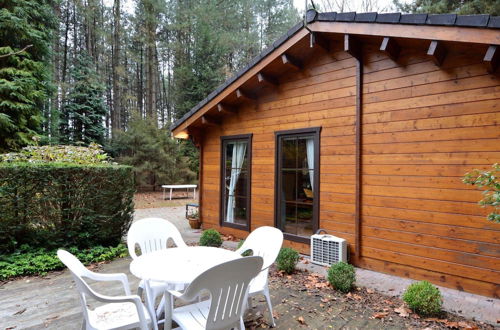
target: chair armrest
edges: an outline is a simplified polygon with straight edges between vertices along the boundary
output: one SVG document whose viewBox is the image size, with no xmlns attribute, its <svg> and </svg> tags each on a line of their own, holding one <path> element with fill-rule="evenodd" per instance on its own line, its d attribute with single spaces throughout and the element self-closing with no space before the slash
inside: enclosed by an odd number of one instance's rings
<svg viewBox="0 0 500 330">
<path fill-rule="evenodd" d="M 167 289 L 168 293 L 177 298 L 181 298 L 182 300 L 183 293 L 180 292 L 175 290 L 168 290 Z"/>
<path fill-rule="evenodd" d="M 127 296 L 131 294 L 130 287 L 126 274 L 122 273 L 105 274 L 101 273 L 97 273 L 89 271 L 89 273 L 84 275 L 87 277 L 93 280 L 100 281 L 118 281 L 122 283 L 125 293 Z"/>
<path fill-rule="evenodd" d="M 177 298 L 185 302 L 190 302 L 195 300 L 197 298 L 195 297 L 189 297 L 185 295 L 185 294 L 175 290 L 167 290 L 169 294 L 170 294 L 176 298 Z"/>
</svg>

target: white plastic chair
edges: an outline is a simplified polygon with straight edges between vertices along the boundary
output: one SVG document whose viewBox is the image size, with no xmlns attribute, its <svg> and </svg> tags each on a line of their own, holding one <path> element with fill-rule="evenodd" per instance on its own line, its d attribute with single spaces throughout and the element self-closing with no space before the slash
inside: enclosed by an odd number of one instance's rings
<svg viewBox="0 0 500 330">
<path fill-rule="evenodd" d="M 164 219 L 158 218 L 147 218 L 136 221 L 132 224 L 127 235 L 127 243 L 130 256 L 134 259 L 138 257 L 136 253 L 136 246 L 138 244 L 142 255 L 168 248 L 169 239 L 171 239 L 177 247 L 187 247 L 178 229 L 170 222 Z M 155 299 L 167 289 L 174 289 L 166 283 L 155 281 L 149 281 L 149 289 L 150 293 L 146 299 L 148 299 L 148 304 L 153 310 Z M 138 294 L 140 297 L 145 289 L 145 281 L 141 280 L 138 287 Z M 162 299 L 157 309 L 157 316 L 159 316 L 164 309 L 164 301 Z"/>
<path fill-rule="evenodd" d="M 268 283 L 268 278 L 269 268 L 275 261 L 281 248 L 283 241 L 283 233 L 277 228 L 266 226 L 258 228 L 251 232 L 240 248 L 235 252 L 242 254 L 250 249 L 253 253 L 253 256 L 261 256 L 264 260 L 261 272 L 258 275 L 250 284 L 249 297 L 261 294 L 265 296 L 268 305 L 271 322 L 273 327 L 275 327 L 275 323 L 273 315 Z M 251 308 L 251 302 L 249 298 L 248 304 Z"/>
<path fill-rule="evenodd" d="M 170 294 L 186 302 L 190 302 L 201 297 L 201 294 L 208 291 L 210 299 L 173 309 L 172 314 L 172 319 L 183 329 L 193 330 L 200 329 L 228 329 L 237 328 L 244 330 L 243 314 L 245 311 L 245 303 L 248 298 L 248 287 L 251 280 L 260 272 L 263 263 L 263 259 L 257 256 L 242 258 L 220 264 L 202 273 L 188 286 L 183 294 L 177 291 L 169 290 Z"/>
<path fill-rule="evenodd" d="M 141 301 L 140 297 L 136 295 L 131 295 L 128 280 L 125 274 L 121 273 L 113 274 L 103 274 L 95 273 L 89 270 L 72 254 L 64 250 L 58 250 L 57 254 L 60 260 L 68 267 L 72 274 L 78 290 L 83 310 L 84 320 L 82 325 L 82 329 L 94 330 L 101 329 L 128 329 L 139 328 L 143 330 L 149 329 L 152 324 L 151 318 L 146 308 Z M 83 280 L 83 277 L 98 281 L 118 281 L 122 283 L 125 292 L 125 296 L 117 296 L 115 297 L 103 295 L 96 292 Z M 106 304 L 95 308 L 94 310 L 89 309 L 87 305 L 87 296 Z"/>
</svg>

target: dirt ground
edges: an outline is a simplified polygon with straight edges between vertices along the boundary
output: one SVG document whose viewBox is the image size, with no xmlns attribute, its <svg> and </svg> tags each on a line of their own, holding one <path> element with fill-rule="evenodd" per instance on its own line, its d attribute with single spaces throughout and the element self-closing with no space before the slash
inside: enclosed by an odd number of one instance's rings
<svg viewBox="0 0 500 330">
<path fill-rule="evenodd" d="M 277 329 L 422 329 L 494 329 L 494 327 L 481 322 L 475 322 L 446 312 L 434 317 L 420 317 L 409 310 L 400 299 L 386 296 L 368 288 L 359 288 L 348 294 L 344 294 L 332 289 L 323 276 L 306 272 L 297 272 L 292 275 L 286 275 L 274 270 L 270 272 L 270 287 Z M 254 307 L 246 317 L 246 327 L 250 329 L 269 328 L 269 315 L 263 297 L 255 297 L 253 301 Z"/>
<path fill-rule="evenodd" d="M 167 199 L 163 199 L 163 191 L 149 192 L 139 192 L 135 194 L 134 199 L 135 209 L 155 208 L 170 207 L 180 206 L 184 206 L 189 203 L 198 203 L 198 199 L 193 199 L 193 191 L 191 188 L 188 192 L 181 190 L 174 190 L 173 195 L 172 201 L 168 199 L 169 195 L 169 191 L 165 194 Z"/>
</svg>

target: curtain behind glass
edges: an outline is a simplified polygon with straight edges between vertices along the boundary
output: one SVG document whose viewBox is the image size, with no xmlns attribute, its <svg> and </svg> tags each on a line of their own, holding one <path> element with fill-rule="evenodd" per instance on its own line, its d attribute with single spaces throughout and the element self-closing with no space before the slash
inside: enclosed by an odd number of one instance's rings
<svg viewBox="0 0 500 330">
<path fill-rule="evenodd" d="M 235 195 L 234 195 L 236 186 L 241 170 L 245 157 L 247 142 L 233 142 L 233 148 L 232 159 L 230 183 L 228 189 L 228 200 L 227 207 L 226 222 L 233 223 L 234 221 Z"/>
<path fill-rule="evenodd" d="M 314 192 L 314 142 L 314 138 L 311 137 L 306 139 L 307 157 L 308 169 L 310 180 L 311 188 Z"/>
</svg>

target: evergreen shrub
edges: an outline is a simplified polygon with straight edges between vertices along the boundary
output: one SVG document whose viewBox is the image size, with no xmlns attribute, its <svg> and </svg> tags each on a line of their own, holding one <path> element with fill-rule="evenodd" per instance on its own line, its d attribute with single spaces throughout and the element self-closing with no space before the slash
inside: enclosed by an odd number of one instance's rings
<svg viewBox="0 0 500 330">
<path fill-rule="evenodd" d="M 5 253 L 12 252 L 25 243 L 32 248 L 41 248 L 52 249 L 72 246 L 80 249 L 98 246 L 116 246 L 128 229 L 133 218 L 133 197 L 135 190 L 132 168 L 128 166 L 105 164 L 89 164 L 22 162 L 0 162 L 0 252 Z"/>
<path fill-rule="evenodd" d="M 350 291 L 354 287 L 355 281 L 355 270 L 353 266 L 347 263 L 343 262 L 337 262 L 339 263 L 332 264 L 328 271 L 327 278 L 330 284 L 336 289 L 342 292 L 346 293 Z"/>
<path fill-rule="evenodd" d="M 217 230 L 213 229 L 209 229 L 204 231 L 203 232 L 199 241 L 199 245 L 201 246 L 220 247 L 222 244 L 222 238 L 220 234 Z"/>
<path fill-rule="evenodd" d="M 295 250 L 291 248 L 282 248 L 279 253 L 276 262 L 278 270 L 280 270 L 290 274 L 294 272 L 296 265 L 299 259 L 299 253 Z"/>
<path fill-rule="evenodd" d="M 439 289 L 430 283 L 426 281 L 421 281 L 412 284 L 407 288 L 403 295 L 403 299 L 413 311 L 421 315 L 425 316 L 429 316 L 437 314 L 441 312 L 442 308 L 442 298 Z"/>
</svg>

